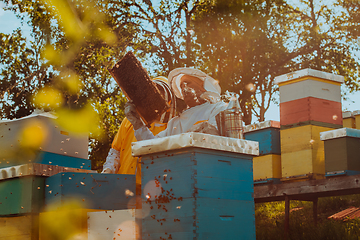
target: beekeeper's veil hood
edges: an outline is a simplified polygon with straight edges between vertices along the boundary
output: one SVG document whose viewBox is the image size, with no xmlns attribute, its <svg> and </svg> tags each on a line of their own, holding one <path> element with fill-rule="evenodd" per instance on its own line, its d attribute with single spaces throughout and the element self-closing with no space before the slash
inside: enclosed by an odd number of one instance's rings
<svg viewBox="0 0 360 240">
<path fill-rule="evenodd" d="M 212 103 L 218 102 L 220 100 L 221 88 L 219 85 L 218 81 L 201 71 L 196 69 L 190 68 L 176 68 L 169 73 L 168 78 L 170 85 L 171 88 L 174 93 L 178 98 L 183 99 L 183 95 L 181 91 L 180 85 L 182 81 L 181 79 L 183 75 L 188 75 L 199 78 L 199 79 L 203 81 L 204 85 L 203 86 L 206 91 L 206 92 L 201 95 L 201 97 L 208 101 Z"/>
<path fill-rule="evenodd" d="M 165 100 L 170 106 L 170 108 L 165 112 L 161 115 L 160 122 L 165 123 L 175 116 L 176 108 L 176 100 L 174 95 L 172 92 L 170 87 L 169 86 L 167 77 L 159 76 L 152 79 L 152 81 L 156 83 L 158 88 L 162 88 L 163 92 L 164 92 L 164 96 L 163 96 Z"/>
</svg>

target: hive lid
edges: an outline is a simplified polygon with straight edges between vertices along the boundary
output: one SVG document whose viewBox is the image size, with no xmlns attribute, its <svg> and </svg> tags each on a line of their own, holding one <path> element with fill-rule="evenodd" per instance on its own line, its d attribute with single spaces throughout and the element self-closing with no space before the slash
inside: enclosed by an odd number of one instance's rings
<svg viewBox="0 0 360 240">
<path fill-rule="evenodd" d="M 289 73 L 278 76 L 274 78 L 274 82 L 279 85 L 280 85 L 286 82 L 295 80 L 300 78 L 310 76 L 308 77 L 313 77 L 331 81 L 339 83 L 343 83 L 344 82 L 344 78 L 343 76 L 325 72 L 308 68 L 304 69 Z"/>
<path fill-rule="evenodd" d="M 350 111 L 344 111 L 346 112 L 342 112 L 342 115 L 343 119 L 348 118 L 354 117 L 353 113 Z"/>
<path fill-rule="evenodd" d="M 252 124 L 248 125 L 247 124 L 244 128 L 244 133 L 245 133 L 262 129 L 269 128 L 276 128 L 280 129 L 280 123 L 279 121 L 267 120 L 269 121 L 265 121 Z"/>
<path fill-rule="evenodd" d="M 15 119 L 9 120 L 0 120 L 0 124 L 3 123 L 8 123 L 18 121 L 22 121 L 22 120 L 30 118 L 43 117 L 54 119 L 58 118 L 57 117 L 57 116 L 50 112 L 46 112 L 39 110 L 35 110 L 34 112 L 30 114 L 30 115 Z"/>
<path fill-rule="evenodd" d="M 189 147 L 196 147 L 208 149 L 219 150 L 227 152 L 246 154 L 257 156 L 259 155 L 259 143 L 255 141 L 251 141 L 247 140 L 217 136 L 201 133 L 191 132 L 189 133 L 185 133 L 172 136 L 147 140 L 132 143 L 132 156 L 139 156 L 162 152 L 170 150 L 175 150 L 184 148 Z"/>
<path fill-rule="evenodd" d="M 343 137 L 351 137 L 360 138 L 360 131 L 359 129 L 343 128 L 339 128 L 341 129 L 329 130 L 331 131 L 320 132 L 320 139 L 324 141 L 325 140 L 326 140 Z"/>
</svg>

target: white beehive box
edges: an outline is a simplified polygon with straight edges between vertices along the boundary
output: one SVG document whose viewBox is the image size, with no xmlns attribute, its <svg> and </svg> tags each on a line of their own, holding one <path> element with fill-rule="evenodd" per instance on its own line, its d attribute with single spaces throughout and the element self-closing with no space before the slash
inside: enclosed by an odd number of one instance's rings
<svg viewBox="0 0 360 240">
<path fill-rule="evenodd" d="M 100 240 L 104 239 L 119 240 L 132 240 L 141 239 L 141 218 L 136 218 L 136 214 L 141 214 L 141 209 L 137 210 L 133 209 L 128 209 L 124 210 L 105 211 L 95 212 L 87 212 L 88 218 L 87 222 L 88 228 L 88 240 Z"/>
<path fill-rule="evenodd" d="M 60 128 L 55 121 L 56 117 L 49 113 L 34 113 L 30 115 L 22 118 L 11 120 L 4 120 L 0 121 L 0 161 L 2 161 L 18 159 L 25 156 L 27 161 L 31 161 L 36 156 L 33 154 L 34 150 L 38 150 L 79 158 L 88 159 L 88 134 L 79 135 L 72 133 Z M 30 149 L 32 150 L 27 154 L 22 154 Z"/>
</svg>

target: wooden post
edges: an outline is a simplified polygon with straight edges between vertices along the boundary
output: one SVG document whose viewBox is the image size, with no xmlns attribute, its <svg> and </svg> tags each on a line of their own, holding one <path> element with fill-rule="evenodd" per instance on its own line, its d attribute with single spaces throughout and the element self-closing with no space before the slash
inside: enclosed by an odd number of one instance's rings
<svg viewBox="0 0 360 240">
<path fill-rule="evenodd" d="M 318 198 L 315 198 L 313 201 L 313 213 L 314 225 L 317 226 L 317 212 Z"/>
<path fill-rule="evenodd" d="M 290 200 L 288 195 L 285 195 L 285 214 L 284 231 L 284 240 L 287 240 L 288 239 L 289 231 L 289 222 L 290 206 Z"/>
</svg>

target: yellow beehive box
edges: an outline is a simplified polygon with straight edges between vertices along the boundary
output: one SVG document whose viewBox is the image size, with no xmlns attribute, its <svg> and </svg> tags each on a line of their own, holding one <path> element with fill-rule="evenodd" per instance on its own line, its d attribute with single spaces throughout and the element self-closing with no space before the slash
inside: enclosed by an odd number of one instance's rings
<svg viewBox="0 0 360 240">
<path fill-rule="evenodd" d="M 87 232 L 88 224 L 87 226 L 88 217 L 88 213 L 91 212 L 103 211 L 105 210 L 88 209 L 82 208 L 74 209 L 71 205 L 67 205 L 61 208 L 61 210 L 57 211 L 51 211 L 43 212 L 39 214 L 39 240 L 47 240 L 56 238 L 59 239 L 68 239 L 71 235 L 75 240 L 77 236 L 80 240 L 87 236 Z"/>
<path fill-rule="evenodd" d="M 355 126 L 355 118 L 352 112 L 351 111 L 347 111 L 342 113 L 343 121 L 343 127 L 346 128 L 355 128 L 356 124 Z"/>
<path fill-rule="evenodd" d="M 254 180 L 267 179 L 276 178 L 280 178 L 282 177 L 281 170 L 281 155 L 275 154 L 269 154 L 265 155 L 256 157 L 253 158 L 253 170 Z"/>
<path fill-rule="evenodd" d="M 31 214 L 29 215 L 14 216 L 4 217 L 0 217 L 0 240 L 29 240 L 38 239 L 39 234 L 38 229 L 38 214 Z"/>
<path fill-rule="evenodd" d="M 355 110 L 357 111 L 353 111 L 352 113 L 355 119 L 355 127 L 356 129 L 360 129 L 360 110 Z"/>
<path fill-rule="evenodd" d="M 316 174 L 325 175 L 324 149 L 324 143 L 320 139 L 320 132 L 328 131 L 335 129 L 326 127 L 311 125 L 296 127 L 287 129 L 283 129 L 280 131 L 281 143 L 281 151 L 282 173 L 282 178 L 306 174 Z"/>
</svg>

